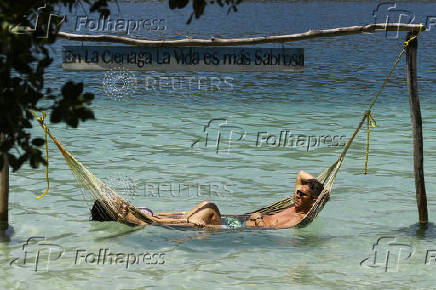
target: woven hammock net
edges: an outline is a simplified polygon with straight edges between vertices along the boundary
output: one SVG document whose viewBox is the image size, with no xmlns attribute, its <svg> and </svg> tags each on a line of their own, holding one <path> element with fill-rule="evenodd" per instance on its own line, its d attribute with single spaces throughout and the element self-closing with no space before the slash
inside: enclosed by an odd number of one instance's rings
<svg viewBox="0 0 436 290">
<path fill-rule="evenodd" d="M 118 221 L 129 224 L 131 223 L 123 218 L 121 214 L 122 206 L 127 206 L 129 211 L 133 213 L 138 218 L 150 224 L 153 222 L 143 213 L 127 200 L 122 197 L 118 194 L 110 187 L 104 183 L 98 178 L 92 174 L 89 170 L 70 153 L 65 148 L 53 134 L 47 129 L 48 134 L 57 146 L 64 157 L 72 172 L 77 182 L 85 194 L 91 197 L 92 201 L 99 201 L 100 207 L 97 209 L 105 212 L 101 212 L 101 214 L 108 217 L 112 220 Z"/>
<path fill-rule="evenodd" d="M 98 210 L 110 220 L 113 220 L 128 224 L 132 223 L 125 219 L 121 213 L 123 207 L 127 206 L 128 210 L 136 217 L 142 220 L 148 224 L 152 224 L 154 222 L 131 203 L 119 195 L 111 188 L 94 175 L 80 162 L 70 153 L 66 149 L 54 135 L 50 131 L 42 121 L 38 120 L 61 152 L 70 168 L 76 180 L 86 195 L 90 196 L 91 200 L 99 202 L 100 206 Z M 324 189 L 305 217 L 296 227 L 304 227 L 311 223 L 318 215 L 323 208 L 325 204 L 329 199 L 332 188 L 336 175 L 342 164 L 344 158 L 355 137 L 371 111 L 367 111 L 356 129 L 354 133 L 345 146 L 342 153 L 334 164 L 323 171 L 316 179 L 324 185 Z M 252 213 L 259 212 L 268 215 L 280 212 L 294 205 L 291 196 L 265 207 L 246 214 L 239 215 L 242 216 L 247 216 Z"/>
</svg>

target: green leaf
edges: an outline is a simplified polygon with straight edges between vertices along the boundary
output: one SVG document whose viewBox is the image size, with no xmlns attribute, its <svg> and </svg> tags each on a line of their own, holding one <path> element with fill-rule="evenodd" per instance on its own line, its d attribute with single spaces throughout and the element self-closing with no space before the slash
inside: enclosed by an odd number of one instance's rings
<svg viewBox="0 0 436 290">
<path fill-rule="evenodd" d="M 189 0 L 169 0 L 169 8 L 172 9 L 181 9 L 185 7 L 189 2 Z"/>
<path fill-rule="evenodd" d="M 41 146 L 45 144 L 45 140 L 41 138 L 36 138 L 32 140 L 32 145 L 37 146 Z"/>
</svg>

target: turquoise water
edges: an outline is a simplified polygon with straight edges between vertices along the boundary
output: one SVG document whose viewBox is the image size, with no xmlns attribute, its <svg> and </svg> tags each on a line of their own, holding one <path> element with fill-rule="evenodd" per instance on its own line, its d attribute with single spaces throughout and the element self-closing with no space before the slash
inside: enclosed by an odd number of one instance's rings
<svg viewBox="0 0 436 290">
<path fill-rule="evenodd" d="M 172 230 L 160 227 L 148 227 L 137 230 L 121 224 L 88 222 L 90 202 L 85 200 L 62 157 L 53 143 L 49 142 L 51 190 L 41 201 L 35 199 L 45 188 L 44 169 L 34 170 L 26 166 L 11 175 L 10 217 L 15 233 L 10 242 L 1 244 L 1 288 L 74 289 L 86 287 L 123 289 L 157 287 L 164 288 L 355 288 L 432 288 L 436 281 L 433 274 L 436 264 L 428 250 L 436 250 L 436 230 L 432 224 L 426 232 L 418 231 L 413 168 L 411 127 L 405 72 L 405 59 L 402 60 L 373 111 L 379 127 L 372 131 L 368 176 L 363 175 L 365 136 L 363 132 L 357 137 L 337 177 L 331 199 L 316 221 L 305 229 L 214 232 Z M 56 89 L 68 79 L 86 82 L 86 90 L 97 94 L 92 106 L 97 120 L 83 123 L 75 130 L 59 124 L 49 126 L 66 148 L 97 176 L 138 205 L 150 207 L 155 211 L 188 210 L 203 200 L 213 200 L 224 214 L 244 213 L 285 197 L 292 189 L 297 172 L 302 169 L 316 175 L 335 161 L 342 148 L 323 145 L 308 149 L 304 146 L 256 146 L 257 132 L 266 132 L 279 136 L 284 129 L 303 136 L 344 136 L 348 139 L 401 49 L 404 33 L 397 39 L 387 39 L 383 33 L 297 42 L 292 46 L 305 48 L 305 73 L 150 73 L 131 72 L 138 84 L 129 87 L 128 95 L 110 96 L 102 84 L 106 72 L 64 72 L 61 67 L 61 45 L 72 44 L 62 40 L 54 47 L 55 61 L 48 76 L 47 85 Z M 188 26 L 184 25 L 190 10 L 169 11 L 165 3 L 124 4 L 120 6 L 124 16 L 155 15 L 166 19 L 167 31 L 142 36 L 156 39 L 183 37 L 188 30 L 191 37 L 208 37 L 211 30 L 216 37 L 238 37 L 302 32 L 307 30 L 371 23 L 375 3 L 333 2 L 290 3 L 281 1 L 269 3 L 242 3 L 237 13 L 227 13 L 211 6 L 205 15 Z M 418 61 L 419 89 L 423 120 L 426 183 L 430 221 L 434 221 L 436 172 L 435 145 L 436 132 L 435 69 L 435 29 L 420 36 Z M 215 89 L 147 90 L 144 80 L 148 76 L 232 78 L 232 89 Z M 225 119 L 245 132 L 245 138 L 222 146 L 217 154 L 213 141 L 206 147 L 203 127 L 213 118 Z M 380 237 L 395 237 L 403 252 L 393 246 L 387 268 L 382 267 L 387 249 L 378 253 L 376 268 L 363 260 L 371 255 L 373 245 Z M 111 253 L 134 254 L 137 261 L 144 252 L 151 258 L 126 266 L 124 257 L 119 264 L 92 261 L 101 249 Z M 436 15 L 436 5 L 431 3 L 402 3 L 398 6 L 415 12 L 417 22 L 429 15 Z M 32 243 L 25 265 L 23 245 L 29 237 L 43 236 L 46 240 Z M 35 257 L 40 248 L 39 268 L 35 271 Z M 42 135 L 41 130 L 36 126 L 33 134 Z M 47 254 L 51 246 L 52 251 L 49 264 Z M 64 256 L 57 258 L 60 246 Z"/>
</svg>

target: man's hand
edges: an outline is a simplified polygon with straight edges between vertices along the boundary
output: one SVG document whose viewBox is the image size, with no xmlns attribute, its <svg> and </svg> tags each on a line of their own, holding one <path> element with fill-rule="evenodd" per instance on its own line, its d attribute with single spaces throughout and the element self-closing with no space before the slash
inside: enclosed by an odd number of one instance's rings
<svg viewBox="0 0 436 290">
<path fill-rule="evenodd" d="M 254 227 L 259 226 L 264 226 L 264 221 L 262 220 L 263 214 L 258 212 L 251 214 L 249 220 L 246 221 L 246 226 Z"/>
<path fill-rule="evenodd" d="M 301 186 L 305 184 L 307 180 L 312 179 L 314 179 L 314 177 L 310 174 L 302 170 L 297 174 L 297 176 L 296 181 L 294 189 L 294 199 L 297 191 L 297 190 L 301 190 Z"/>
<path fill-rule="evenodd" d="M 315 178 L 310 174 L 302 170 L 298 173 L 297 178 L 297 183 L 299 180 L 302 184 L 303 183 L 308 180 L 313 179 Z"/>
</svg>

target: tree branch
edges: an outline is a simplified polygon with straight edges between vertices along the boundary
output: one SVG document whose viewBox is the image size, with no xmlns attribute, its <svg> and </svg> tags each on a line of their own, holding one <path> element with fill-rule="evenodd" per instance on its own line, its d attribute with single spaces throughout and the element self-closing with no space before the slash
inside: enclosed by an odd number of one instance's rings
<svg viewBox="0 0 436 290">
<path fill-rule="evenodd" d="M 77 41 L 106 42 L 127 44 L 136 46 L 147 47 L 172 47 L 195 46 L 227 46 L 250 45 L 270 43 L 283 43 L 322 37 L 332 37 L 355 34 L 394 31 L 418 31 L 421 26 L 417 24 L 369 24 L 371 25 L 344 27 L 324 30 L 310 30 L 306 32 L 296 34 L 246 38 L 222 39 L 217 38 L 203 39 L 194 39 L 190 38 L 175 40 L 149 40 L 109 35 L 82 35 L 63 32 L 58 32 L 58 37 L 70 40 Z M 422 27 L 425 31 L 425 26 Z"/>
</svg>

